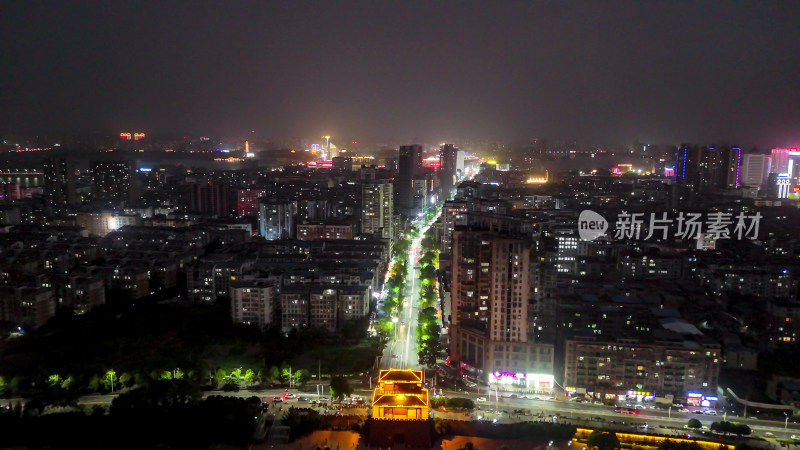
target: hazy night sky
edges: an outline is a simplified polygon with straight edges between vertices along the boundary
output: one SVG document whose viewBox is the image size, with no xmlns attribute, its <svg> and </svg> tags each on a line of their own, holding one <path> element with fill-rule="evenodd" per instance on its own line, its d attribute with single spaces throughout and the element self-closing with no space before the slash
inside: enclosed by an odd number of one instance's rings
<svg viewBox="0 0 800 450">
<path fill-rule="evenodd" d="M 587 143 L 629 143 L 635 139 L 663 143 L 725 141 L 764 148 L 800 143 L 800 41 L 797 26 L 800 15 L 799 1 L 459 2 L 333 1 L 329 2 L 89 1 L 19 1 L 4 1 L 0 7 L 0 131 L 96 130 L 101 131 L 142 130 L 153 133 L 238 133 L 253 129 L 263 136 L 357 136 L 366 139 L 421 140 L 460 136 L 504 140 L 540 136 L 552 140 L 575 138 Z"/>
</svg>

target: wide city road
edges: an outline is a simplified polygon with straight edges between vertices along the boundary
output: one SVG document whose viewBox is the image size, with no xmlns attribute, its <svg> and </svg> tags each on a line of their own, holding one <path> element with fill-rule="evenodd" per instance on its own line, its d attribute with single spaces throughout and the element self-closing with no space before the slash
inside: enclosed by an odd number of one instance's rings
<svg viewBox="0 0 800 450">
<path fill-rule="evenodd" d="M 417 262 L 420 256 L 422 238 L 432 223 L 438 218 L 438 214 L 430 222 L 424 222 L 419 218 L 413 225 L 419 229 L 418 236 L 412 240 L 408 252 L 408 271 L 404 288 L 404 296 L 405 300 L 397 321 L 394 325 L 395 332 L 391 337 L 384 350 L 380 368 L 411 368 L 420 369 L 416 341 L 416 331 L 418 323 L 419 303 L 419 271 Z"/>
<path fill-rule="evenodd" d="M 598 426 L 622 429 L 627 427 L 640 426 L 644 421 L 648 426 L 648 431 L 663 434 L 695 434 L 694 431 L 683 429 L 689 419 L 695 418 L 701 421 L 702 425 L 709 427 L 713 421 L 723 420 L 723 416 L 702 415 L 678 412 L 674 409 L 665 411 L 658 409 L 641 409 L 638 415 L 617 414 L 611 406 L 561 401 L 514 398 L 503 397 L 494 393 L 467 393 L 444 390 L 445 395 L 449 397 L 467 397 L 472 399 L 480 409 L 468 417 L 456 414 L 451 417 L 446 414 L 435 412 L 436 416 L 469 420 L 492 418 L 502 423 L 537 420 L 553 420 L 589 426 Z M 728 416 L 727 420 L 744 423 L 751 427 L 754 436 L 764 437 L 767 432 L 773 433 L 777 438 L 787 438 L 793 435 L 800 435 L 800 424 L 782 421 L 774 421 L 733 417 Z M 244 390 L 237 392 L 211 391 L 203 393 L 203 397 L 216 395 L 246 398 L 257 395 L 262 401 L 272 402 L 273 397 L 282 397 L 285 389 L 270 389 L 262 391 L 250 391 Z M 309 385 L 306 391 L 290 389 L 296 397 L 275 405 L 285 407 L 292 406 L 311 407 L 311 400 L 317 400 L 321 397 L 316 394 L 315 386 Z M 85 406 L 98 405 L 108 407 L 116 395 L 86 395 L 79 399 L 79 404 Z M 354 389 L 354 394 L 359 395 L 368 400 L 372 396 L 367 384 L 361 380 L 349 380 Z M 367 408 L 354 408 L 341 411 L 345 414 L 367 414 Z M 0 402 L 4 406 L 8 402 L 12 404 L 21 399 Z M 300 401 L 297 397 L 304 398 L 309 401 Z M 328 413 L 335 413 L 333 409 L 329 409 Z"/>
<path fill-rule="evenodd" d="M 675 433 L 687 433 L 683 428 L 691 418 L 697 419 L 705 426 L 709 427 L 715 421 L 727 420 L 746 424 L 751 427 L 754 435 L 763 437 L 765 432 L 770 432 L 779 438 L 800 435 L 800 424 L 790 422 L 740 418 L 678 412 L 676 408 L 666 410 L 656 409 L 640 409 L 638 414 L 632 415 L 617 413 L 612 406 L 562 401 L 513 398 L 503 397 L 503 393 L 496 395 L 494 391 L 478 394 L 459 392 L 444 392 L 449 396 L 463 396 L 473 399 L 480 409 L 493 416 L 493 411 L 506 411 L 513 414 L 513 410 L 522 410 L 526 413 L 516 420 L 531 420 L 531 415 L 537 418 L 540 413 L 546 418 L 557 416 L 559 421 L 576 420 L 609 424 L 613 421 L 620 425 L 624 421 L 626 425 L 647 423 L 648 427 L 671 428 L 679 428 Z M 506 413 L 501 413 L 499 417 L 504 417 Z"/>
</svg>

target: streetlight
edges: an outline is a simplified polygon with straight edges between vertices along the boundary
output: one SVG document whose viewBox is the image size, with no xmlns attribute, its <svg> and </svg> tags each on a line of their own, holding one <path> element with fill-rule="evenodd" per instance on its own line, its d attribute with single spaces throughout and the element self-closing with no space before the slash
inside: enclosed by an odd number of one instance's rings
<svg viewBox="0 0 800 450">
<path fill-rule="evenodd" d="M 785 435 L 784 437 L 785 439 L 788 434 L 788 421 L 789 417 L 787 412 L 784 412 L 785 418 L 785 422 L 784 433 Z"/>
</svg>

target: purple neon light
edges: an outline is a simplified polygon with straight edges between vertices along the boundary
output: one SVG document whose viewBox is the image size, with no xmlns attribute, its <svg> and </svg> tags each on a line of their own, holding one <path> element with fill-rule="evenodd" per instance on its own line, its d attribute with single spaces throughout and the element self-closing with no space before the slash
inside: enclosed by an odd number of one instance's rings
<svg viewBox="0 0 800 450">
<path fill-rule="evenodd" d="M 687 152 L 688 150 L 686 147 L 684 150 L 683 160 L 682 175 L 682 179 L 685 179 L 686 165 Z"/>
</svg>

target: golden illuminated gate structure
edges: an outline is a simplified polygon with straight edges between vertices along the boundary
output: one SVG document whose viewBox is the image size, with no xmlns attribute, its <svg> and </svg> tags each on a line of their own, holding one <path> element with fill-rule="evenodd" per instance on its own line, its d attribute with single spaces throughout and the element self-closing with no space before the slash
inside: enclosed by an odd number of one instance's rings
<svg viewBox="0 0 800 450">
<path fill-rule="evenodd" d="M 385 369 L 379 371 L 378 384 L 372 394 L 372 418 L 378 420 L 424 421 L 429 418 L 429 406 L 428 391 L 424 386 L 423 370 L 403 369 Z"/>
</svg>

